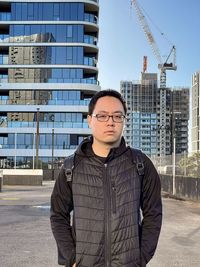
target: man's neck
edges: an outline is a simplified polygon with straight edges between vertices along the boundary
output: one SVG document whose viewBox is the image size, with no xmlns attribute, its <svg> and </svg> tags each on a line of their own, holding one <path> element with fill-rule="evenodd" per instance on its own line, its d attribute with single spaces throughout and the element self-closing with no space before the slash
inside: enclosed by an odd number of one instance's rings
<svg viewBox="0 0 200 267">
<path fill-rule="evenodd" d="M 92 146 L 93 151 L 95 154 L 96 155 L 102 157 L 107 157 L 109 153 L 112 148 L 117 147 L 120 145 L 120 141 L 119 143 L 112 144 L 114 145 L 104 144 L 100 143 L 95 140 L 94 139 Z"/>
</svg>

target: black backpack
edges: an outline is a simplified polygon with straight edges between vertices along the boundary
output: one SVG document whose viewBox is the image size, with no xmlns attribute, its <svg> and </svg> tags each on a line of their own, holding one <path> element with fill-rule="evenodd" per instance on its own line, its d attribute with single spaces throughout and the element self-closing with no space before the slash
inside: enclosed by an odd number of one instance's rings
<svg viewBox="0 0 200 267">
<path fill-rule="evenodd" d="M 143 154 L 140 150 L 129 147 L 130 151 L 131 149 L 133 163 L 136 164 L 137 171 L 140 177 L 141 175 L 142 179 L 144 175 L 144 159 Z M 65 158 L 64 165 L 64 170 L 67 182 L 72 182 L 73 178 L 73 170 L 75 166 L 75 154 L 70 155 L 66 160 Z"/>
</svg>

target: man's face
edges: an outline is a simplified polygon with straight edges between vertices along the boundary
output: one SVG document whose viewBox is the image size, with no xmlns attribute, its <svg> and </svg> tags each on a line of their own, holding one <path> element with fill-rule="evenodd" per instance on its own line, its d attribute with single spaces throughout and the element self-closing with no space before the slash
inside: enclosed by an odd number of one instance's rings
<svg viewBox="0 0 200 267">
<path fill-rule="evenodd" d="M 115 122 L 112 117 L 109 117 L 108 121 L 99 121 L 97 117 L 100 115 L 113 115 L 118 116 L 125 115 L 123 106 L 121 102 L 117 98 L 109 96 L 106 96 L 99 99 L 98 100 L 95 106 L 93 113 L 93 115 L 88 115 L 88 123 L 90 128 L 91 128 L 94 139 L 94 143 L 96 141 L 99 143 L 110 145 L 119 145 L 124 125 L 124 122 Z"/>
</svg>

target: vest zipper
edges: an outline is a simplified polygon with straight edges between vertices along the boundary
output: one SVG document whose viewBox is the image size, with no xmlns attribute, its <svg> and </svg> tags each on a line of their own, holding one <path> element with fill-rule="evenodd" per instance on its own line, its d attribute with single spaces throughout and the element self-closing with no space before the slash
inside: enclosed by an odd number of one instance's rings
<svg viewBox="0 0 200 267">
<path fill-rule="evenodd" d="M 112 188 L 112 193 L 111 191 L 112 195 L 112 203 L 113 213 L 116 213 L 116 191 L 115 182 L 113 181 L 111 182 Z"/>
<path fill-rule="evenodd" d="M 111 190 L 111 185 L 110 181 L 107 176 L 107 164 L 104 164 L 105 168 L 105 172 L 104 191 L 106 193 L 104 193 L 105 219 L 105 267 L 110 267 L 111 265 L 111 227 L 110 223 L 111 219 L 111 200 L 110 196 Z"/>
</svg>

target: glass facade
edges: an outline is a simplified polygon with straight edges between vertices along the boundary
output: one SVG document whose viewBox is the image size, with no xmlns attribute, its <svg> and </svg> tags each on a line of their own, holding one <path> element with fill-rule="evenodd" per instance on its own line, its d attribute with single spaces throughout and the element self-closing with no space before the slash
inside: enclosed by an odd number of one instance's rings
<svg viewBox="0 0 200 267">
<path fill-rule="evenodd" d="M 8 60 L 5 61 L 9 62 L 7 64 L 15 65 L 20 64 L 29 64 L 31 65 L 36 63 L 39 64 L 66 64 L 83 65 L 84 63 L 84 54 L 83 47 L 58 47 L 60 46 L 54 47 L 55 46 L 47 47 L 43 46 L 41 47 L 10 47 L 9 52 Z M 88 59 L 88 63 L 90 63 L 89 61 Z"/>
<path fill-rule="evenodd" d="M 126 102 L 127 106 L 127 123 L 124 134 L 126 141 L 128 145 L 141 150 L 149 156 L 156 156 L 158 153 L 158 133 L 157 100 L 158 89 L 157 84 L 157 74 L 153 73 L 141 73 L 141 81 L 132 82 L 126 81 L 121 82 L 121 86 L 120 90 Z"/>
<path fill-rule="evenodd" d="M 50 90 L 46 91 L 38 90 L 13 90 L 9 92 L 5 91 L 2 91 L 0 97 L 0 104 L 10 104 L 21 105 L 21 104 L 28 105 L 41 105 L 39 104 L 46 105 L 87 105 L 89 104 L 89 100 L 87 94 L 86 96 L 80 91 L 70 91 Z M 1 119 L 4 116 L 0 116 Z"/>
<path fill-rule="evenodd" d="M 46 1 L 42 2 L 37 0 L 33 2 L 28 1 L 18 2 L 6 1 L 0 2 L 0 24 L 2 20 L 0 31 L 0 158 L 0 168 L 50 168 L 57 166 L 56 162 L 60 162 L 63 158 L 72 153 L 79 143 L 91 133 L 87 123 L 87 107 L 91 98 L 100 88 L 98 84 L 98 49 L 97 45 L 98 39 L 98 20 L 99 8 L 98 1 L 81 1 L 73 2 L 67 1 L 63 2 L 55 1 L 50 2 Z"/>
<path fill-rule="evenodd" d="M 55 3 L 48 2 L 46 3 L 35 2 L 19 3 L 12 3 L 11 8 L 11 13 L 10 20 L 13 21 L 30 21 L 28 20 L 35 21 L 59 21 L 57 20 L 66 21 L 83 21 L 84 19 L 85 12 L 84 11 L 84 3 L 60 3 L 55 1 Z"/>
<path fill-rule="evenodd" d="M 61 25 L 57 24 L 53 25 L 46 25 L 40 24 L 42 25 L 11 25 L 10 28 L 10 32 L 11 32 L 10 36 L 9 41 L 12 41 L 14 37 L 15 38 L 20 42 L 24 43 L 25 42 L 33 42 L 34 36 L 37 35 L 37 39 L 34 41 L 39 43 L 44 41 L 44 36 L 48 33 L 52 41 L 57 42 L 80 42 L 80 43 L 84 41 L 84 29 L 83 25 Z M 47 42 L 49 41 L 51 40 L 47 40 Z M 40 33 L 40 35 L 37 34 Z"/>
<path fill-rule="evenodd" d="M 96 85 L 98 83 L 97 81 L 95 76 L 94 78 L 94 73 L 92 70 L 89 74 L 85 69 L 78 68 L 80 69 L 68 68 L 34 68 L 11 68 L 8 70 L 8 74 L 2 74 L 0 80 L 0 82 L 9 83 L 14 83 L 18 82 L 29 83 L 35 82 L 36 84 L 37 82 L 44 83 L 81 83 L 92 84 Z"/>
<path fill-rule="evenodd" d="M 34 134 L 23 134 L 17 133 L 19 134 L 10 134 L 9 133 L 7 137 L 0 137 L 1 147 L 1 148 L 8 149 L 14 149 L 15 147 L 19 149 L 32 149 L 34 146 Z M 84 136 L 76 134 L 69 135 L 71 134 L 58 134 L 54 135 L 54 148 L 57 149 L 73 149 L 82 141 L 85 136 Z M 52 149 L 52 134 L 40 134 L 39 138 L 40 148 L 43 149 Z"/>
<path fill-rule="evenodd" d="M 147 113 L 133 112 L 132 117 L 133 118 L 132 123 L 133 127 L 132 128 L 132 137 L 133 135 L 132 142 L 132 146 L 135 148 L 140 149 L 148 155 L 150 156 L 158 154 L 157 153 L 157 117 L 156 113 Z"/>
</svg>

